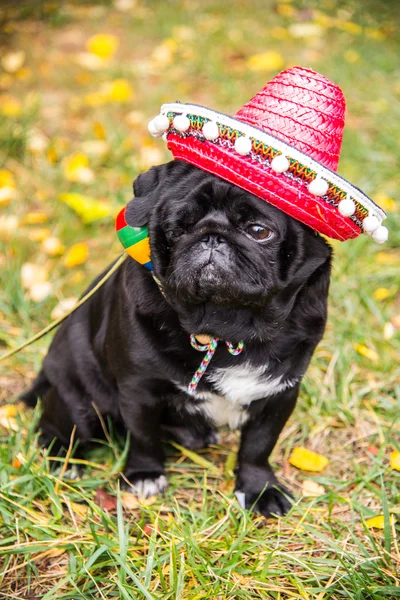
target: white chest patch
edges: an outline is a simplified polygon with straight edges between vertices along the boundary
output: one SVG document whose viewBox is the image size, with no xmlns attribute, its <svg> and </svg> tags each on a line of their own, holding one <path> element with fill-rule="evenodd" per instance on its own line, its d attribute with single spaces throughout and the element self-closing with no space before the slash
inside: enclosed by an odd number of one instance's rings
<svg viewBox="0 0 400 600">
<path fill-rule="evenodd" d="M 194 399 L 198 399 L 200 403 L 188 405 L 188 409 L 194 413 L 203 412 L 217 426 L 228 425 L 232 430 L 241 427 L 249 417 L 246 409 L 251 402 L 258 399 L 266 398 L 291 387 L 297 383 L 298 379 L 285 379 L 281 376 L 274 377 L 270 375 L 265 375 L 266 368 L 263 366 L 255 368 L 245 364 L 239 367 L 221 368 L 204 376 L 219 393 L 203 392 L 197 392 L 193 394 Z"/>
</svg>

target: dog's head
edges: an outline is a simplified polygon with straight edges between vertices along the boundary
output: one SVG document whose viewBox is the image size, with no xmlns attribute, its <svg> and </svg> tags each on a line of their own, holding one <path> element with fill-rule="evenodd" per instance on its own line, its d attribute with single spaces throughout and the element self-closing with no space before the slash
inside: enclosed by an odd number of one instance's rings
<svg viewBox="0 0 400 600">
<path fill-rule="evenodd" d="M 151 169 L 137 178 L 134 184 L 135 198 L 129 203 L 126 213 L 127 222 L 133 226 L 141 226 L 148 222 L 151 248 L 151 256 L 155 274 L 160 280 L 168 300 L 178 313 L 182 326 L 190 333 L 203 333 L 231 340 L 255 338 L 268 339 L 290 313 L 298 293 L 314 273 L 325 263 L 329 271 L 330 247 L 310 229 L 269 204 L 231 184 L 181 161 L 174 161 Z"/>
</svg>

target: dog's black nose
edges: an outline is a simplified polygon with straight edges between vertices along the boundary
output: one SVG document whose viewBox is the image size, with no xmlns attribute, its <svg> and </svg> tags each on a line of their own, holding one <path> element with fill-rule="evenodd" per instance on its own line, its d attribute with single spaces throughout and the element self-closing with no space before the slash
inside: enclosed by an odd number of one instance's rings
<svg viewBox="0 0 400 600">
<path fill-rule="evenodd" d="M 220 235 L 216 234 L 205 234 L 201 239 L 201 244 L 204 249 L 209 249 L 216 248 L 221 245 L 226 243 L 226 241 L 224 237 Z"/>
</svg>

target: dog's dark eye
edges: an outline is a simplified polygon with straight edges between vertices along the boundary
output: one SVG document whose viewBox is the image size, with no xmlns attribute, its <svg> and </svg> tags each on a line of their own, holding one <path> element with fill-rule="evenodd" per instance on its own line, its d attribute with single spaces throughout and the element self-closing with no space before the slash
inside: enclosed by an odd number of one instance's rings
<svg viewBox="0 0 400 600">
<path fill-rule="evenodd" d="M 257 241 L 263 241 L 270 238 L 272 234 L 272 232 L 268 229 L 262 225 L 258 224 L 254 224 L 247 226 L 245 230 L 247 234 Z"/>
</svg>

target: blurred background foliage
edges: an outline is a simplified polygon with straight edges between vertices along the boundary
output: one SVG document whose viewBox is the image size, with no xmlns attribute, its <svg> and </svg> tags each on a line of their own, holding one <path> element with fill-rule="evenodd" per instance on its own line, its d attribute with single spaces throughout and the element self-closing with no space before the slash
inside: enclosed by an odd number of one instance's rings
<svg viewBox="0 0 400 600">
<path fill-rule="evenodd" d="M 122 252 L 113 227 L 114 214 L 130 199 L 133 179 L 140 172 L 171 158 L 162 141 L 150 138 L 146 126 L 164 101 L 194 102 L 232 114 L 280 70 L 298 64 L 318 70 L 341 86 L 347 99 L 346 126 L 339 172 L 377 201 L 388 212 L 389 242 L 380 247 L 365 236 L 343 244 L 333 242 L 335 253 L 328 328 L 304 382 L 299 405 L 277 451 L 277 463 L 293 490 L 302 491 L 302 476 L 290 469 L 287 459 L 294 444 L 303 443 L 330 456 L 329 475 L 317 481 L 328 489 L 339 490 L 348 503 L 347 526 L 356 528 L 360 517 L 382 513 L 381 477 L 385 479 L 391 510 L 399 501 L 398 478 L 389 463 L 389 453 L 400 450 L 396 426 L 399 414 L 400 302 L 399 263 L 399 194 L 400 82 L 399 43 L 400 3 L 396 1 L 358 0 L 337 1 L 243 0 L 224 1 L 196 0 L 19 1 L 0 1 L 0 346 L 4 351 L 26 339 L 70 307 L 92 278 Z M 49 336 L 0 367 L 0 401 L 10 401 L 35 374 L 49 344 Z M 315 523 L 335 502 L 333 495 L 320 501 L 318 514 L 311 511 Z M 233 437 L 216 459 L 236 443 Z M 298 573 L 300 590 L 307 576 Z M 8 451 L 7 429 L 1 439 Z M 352 579 L 355 590 L 364 583 Z M 313 533 L 316 550 L 321 549 Z"/>
</svg>

